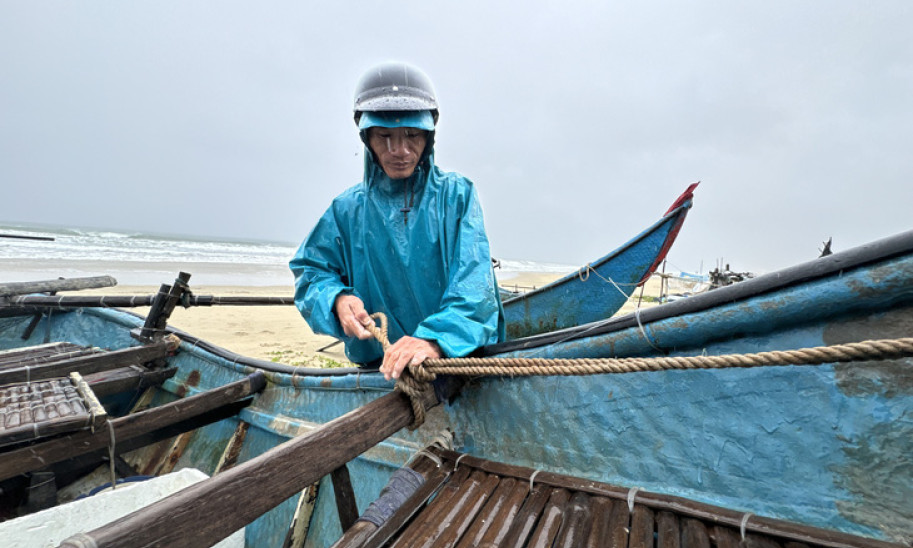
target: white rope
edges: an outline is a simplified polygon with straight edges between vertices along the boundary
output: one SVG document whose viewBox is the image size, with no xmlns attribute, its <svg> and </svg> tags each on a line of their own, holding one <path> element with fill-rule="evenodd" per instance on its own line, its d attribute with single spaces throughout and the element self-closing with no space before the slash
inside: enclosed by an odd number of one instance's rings
<svg viewBox="0 0 913 548">
<path fill-rule="evenodd" d="M 650 339 L 640 318 L 640 313 L 641 309 L 639 307 L 635 309 L 634 315 L 638 326 L 644 338 L 648 343 L 651 347 L 658 351 L 662 352 L 662 349 L 660 348 Z"/>
<path fill-rule="evenodd" d="M 441 467 L 443 463 L 441 459 L 436 455 L 427 450 L 423 449 L 416 453 L 415 457 L 421 456 L 425 456 L 435 462 L 437 468 Z"/>
</svg>

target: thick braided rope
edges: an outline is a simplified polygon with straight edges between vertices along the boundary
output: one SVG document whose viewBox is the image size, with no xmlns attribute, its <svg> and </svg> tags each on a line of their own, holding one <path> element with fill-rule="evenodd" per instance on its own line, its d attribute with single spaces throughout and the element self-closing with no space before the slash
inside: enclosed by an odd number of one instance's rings
<svg viewBox="0 0 913 548">
<path fill-rule="evenodd" d="M 818 365 L 830 363 L 903 358 L 913 356 L 913 338 L 870 340 L 847 344 L 782 351 L 773 351 L 750 354 L 737 354 L 709 356 L 638 358 L 590 358 L 568 359 L 526 358 L 458 358 L 428 359 L 417 365 L 410 365 L 398 381 L 395 388 L 406 394 L 412 402 L 415 418 L 412 430 L 424 423 L 424 407 L 421 402 L 422 395 L 431 388 L 429 383 L 439 374 L 470 376 L 527 376 L 540 375 L 571 376 L 656 371 L 675 369 L 716 369 L 723 368 L 796 365 Z M 386 326 L 386 317 L 382 312 L 372 315 L 381 326 L 367 328 L 381 343 L 385 350 L 389 345 Z"/>
<path fill-rule="evenodd" d="M 413 422 L 408 429 L 415 430 L 425 422 L 425 408 L 423 402 L 427 392 L 433 391 L 430 382 L 434 377 L 424 381 L 417 380 L 414 376 L 415 368 L 411 365 L 405 369 L 396 383 L 394 389 L 403 392 L 410 400 L 414 415 Z M 387 319 L 383 313 L 376 313 L 371 315 L 376 321 L 374 326 L 365 327 L 380 343 L 385 352 L 390 345 L 387 333 Z"/>
<path fill-rule="evenodd" d="M 703 369 L 768 366 L 799 365 L 818 365 L 827 363 L 891 359 L 913 356 L 913 338 L 872 340 L 833 346 L 808 348 L 795 350 L 714 356 L 602 359 L 482 358 L 429 359 L 411 371 L 416 380 L 433 380 L 437 374 L 477 376 L 495 375 L 504 376 L 557 375 L 567 376 L 668 370 L 673 369 Z"/>
</svg>

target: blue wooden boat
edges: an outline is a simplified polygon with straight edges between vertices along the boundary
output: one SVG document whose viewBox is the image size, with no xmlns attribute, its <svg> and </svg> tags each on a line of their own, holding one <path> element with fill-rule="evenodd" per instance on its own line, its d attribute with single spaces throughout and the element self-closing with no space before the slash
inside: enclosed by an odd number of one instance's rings
<svg viewBox="0 0 913 548">
<path fill-rule="evenodd" d="M 766 519 L 785 520 L 825 531 L 812 546 L 909 546 L 913 520 L 913 359 L 902 358 L 819 365 L 659 371 L 576 377 L 473 377 L 453 399 L 430 410 L 425 423 L 415 431 L 404 429 L 365 449 L 346 465 L 357 505 L 362 510 L 378 496 L 391 474 L 432 442 L 465 453 L 469 458 L 512 463 L 535 471 L 529 481 L 557 473 L 620 486 L 632 502 L 644 492 L 671 497 L 676 506 L 681 497 L 739 512 L 743 532 L 759 531 Z M 481 349 L 479 356 L 555 358 L 718 355 L 824 346 L 865 340 L 910 337 L 913 326 L 913 231 L 710 292 L 629 315 Z M 302 442 L 344 446 L 346 441 L 326 442 L 326 433 L 380 400 L 399 397 L 378 373 L 355 369 L 315 370 L 244 358 L 172 329 L 180 339 L 179 353 L 165 359 L 177 371 L 153 391 L 152 408 L 241 381 L 260 372 L 269 382 L 248 406 L 181 439 L 134 450 L 122 456 L 135 469 L 152 470 L 169 461 L 175 469 L 193 467 L 213 475 L 230 452 L 237 465 L 173 499 L 188 505 L 207 504 L 206 488 L 236 470 L 280 456 Z M 256 496 L 288 486 L 296 493 L 247 525 L 247 546 L 282 546 L 297 522 L 307 524 L 306 546 L 329 546 L 343 534 L 332 482 L 325 477 L 316 488 L 305 489 L 313 479 L 303 471 L 316 465 L 339 466 L 300 459 L 276 476 L 252 473 L 243 478 L 250 505 Z M 129 331 L 144 327 L 144 319 L 116 309 L 83 308 L 44 315 L 31 337 L 117 350 L 137 346 Z M 14 349 L 36 344 L 21 337 L 33 320 L 30 315 L 0 318 L 0 349 Z M 356 415 L 364 427 L 346 430 L 343 440 L 383 426 L 366 415 Z M 144 535 L 150 520 L 140 512 L 129 526 Z M 9 452 L 0 461 L 0 470 L 9 466 Z M 173 530 L 181 520 L 168 518 Z"/>
<path fill-rule="evenodd" d="M 617 312 L 638 287 L 645 283 L 662 262 L 675 240 L 693 203 L 693 193 L 699 182 L 689 186 L 658 221 L 617 249 L 571 274 L 535 290 L 505 299 L 503 303 L 508 339 L 515 339 L 571 327 L 608 318 Z"/>
</svg>

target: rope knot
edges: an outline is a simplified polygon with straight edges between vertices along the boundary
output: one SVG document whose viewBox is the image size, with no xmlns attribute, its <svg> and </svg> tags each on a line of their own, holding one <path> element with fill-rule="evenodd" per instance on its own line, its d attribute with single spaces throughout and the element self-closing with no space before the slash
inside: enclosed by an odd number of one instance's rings
<svg viewBox="0 0 913 548">
<path fill-rule="evenodd" d="M 435 374 L 426 370 L 422 364 L 410 364 L 402 373 L 393 390 L 401 392 L 409 398 L 413 411 L 414 419 L 409 429 L 414 431 L 425 422 L 425 408 L 423 402 L 429 395 L 433 396 L 433 388 L 430 383 L 436 378 Z M 366 328 L 381 344 L 385 353 L 390 345 L 387 328 L 387 319 L 385 314 L 379 312 L 371 315 L 371 318 L 375 320 L 375 326 L 367 326 Z"/>
</svg>

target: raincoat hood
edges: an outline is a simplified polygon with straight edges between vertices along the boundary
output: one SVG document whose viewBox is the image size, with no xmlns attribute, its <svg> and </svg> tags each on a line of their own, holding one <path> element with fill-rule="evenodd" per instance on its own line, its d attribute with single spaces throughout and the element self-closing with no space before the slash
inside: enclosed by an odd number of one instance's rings
<svg viewBox="0 0 913 548">
<path fill-rule="evenodd" d="M 386 313 L 391 343 L 406 335 L 437 342 L 446 357 L 459 357 L 504 338 L 503 310 L 497 291 L 481 209 L 473 183 L 458 173 L 444 172 L 435 165 L 429 145 L 414 173 L 405 179 L 389 179 L 366 146 L 364 180 L 337 197 L 289 263 L 296 279 L 295 303 L 313 330 L 345 340 L 347 357 L 355 363 L 373 364 L 384 355 L 378 342 L 347 337 L 334 314 L 335 299 L 341 292 L 356 295 L 364 302 L 366 311 Z"/>
</svg>

